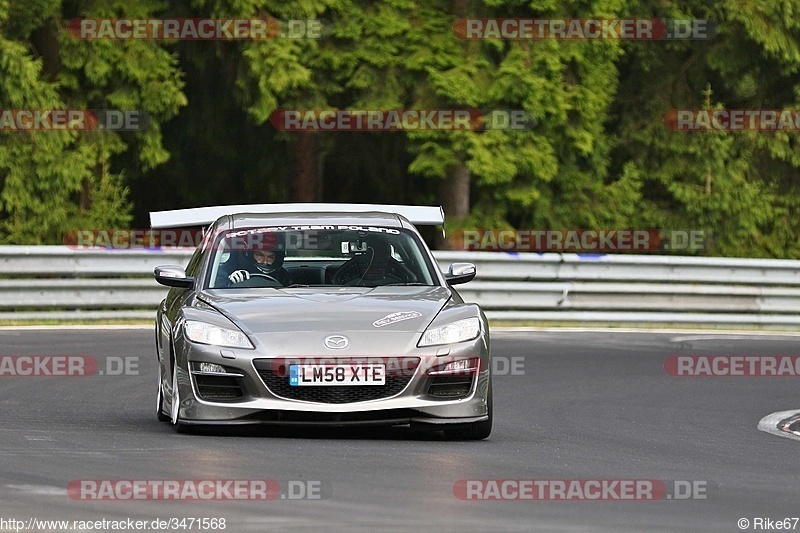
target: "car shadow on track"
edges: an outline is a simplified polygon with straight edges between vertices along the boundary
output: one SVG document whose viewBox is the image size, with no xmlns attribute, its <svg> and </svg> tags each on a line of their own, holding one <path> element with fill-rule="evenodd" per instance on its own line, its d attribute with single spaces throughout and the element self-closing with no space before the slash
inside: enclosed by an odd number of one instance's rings
<svg viewBox="0 0 800 533">
<path fill-rule="evenodd" d="M 269 426 L 246 426 L 232 427 L 198 426 L 187 429 L 183 434 L 201 436 L 253 438 L 314 439 L 337 440 L 381 440 L 442 441 L 446 440 L 442 431 L 424 431 L 414 430 L 407 427 L 294 427 Z"/>
</svg>

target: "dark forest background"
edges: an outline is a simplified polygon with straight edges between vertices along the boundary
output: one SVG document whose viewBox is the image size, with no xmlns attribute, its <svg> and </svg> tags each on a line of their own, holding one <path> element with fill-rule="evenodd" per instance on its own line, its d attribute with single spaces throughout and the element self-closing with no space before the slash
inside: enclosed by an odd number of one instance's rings
<svg viewBox="0 0 800 533">
<path fill-rule="evenodd" d="M 707 255 L 797 258 L 800 251 L 800 145 L 797 132 L 675 132 L 664 126 L 664 115 L 671 109 L 800 109 L 800 0 L 453 0 L 447 1 L 259 0 L 0 0 L 0 109 L 140 109 L 153 119 L 145 132 L 0 132 L 0 242 L 7 244 L 60 244 L 69 229 L 147 228 L 149 211 L 208 205 L 294 201 L 358 202 L 444 205 L 450 229 L 481 228 L 557 229 L 568 228 L 649 228 L 702 230 L 713 236 Z M 277 109 L 524 109 L 537 119 L 529 131 L 355 133 L 351 132 L 290 133 L 275 131 L 268 118 Z M 463 41 L 453 33 L 454 20 L 465 17 L 710 19 L 718 25 L 718 35 L 706 40 L 646 41 L 595 40 Z M 221 17 L 325 20 L 328 31 L 323 39 L 279 39 L 240 42 L 76 40 L 67 31 L 66 20 L 86 17 L 135 18 Z"/>
</svg>

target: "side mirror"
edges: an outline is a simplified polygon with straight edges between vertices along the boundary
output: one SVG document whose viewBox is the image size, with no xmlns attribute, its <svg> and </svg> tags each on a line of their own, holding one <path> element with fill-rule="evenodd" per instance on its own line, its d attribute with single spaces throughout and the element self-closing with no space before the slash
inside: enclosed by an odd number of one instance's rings
<svg viewBox="0 0 800 533">
<path fill-rule="evenodd" d="M 466 283 L 471 281 L 475 278 L 477 271 L 475 265 L 471 263 L 454 263 L 449 266 L 448 273 L 444 275 L 446 280 L 449 285 L 454 285 Z"/>
<path fill-rule="evenodd" d="M 156 267 L 154 270 L 155 279 L 159 284 L 170 287 L 187 288 L 193 288 L 195 279 L 192 277 L 187 277 L 184 268 L 178 265 L 166 265 Z"/>
</svg>

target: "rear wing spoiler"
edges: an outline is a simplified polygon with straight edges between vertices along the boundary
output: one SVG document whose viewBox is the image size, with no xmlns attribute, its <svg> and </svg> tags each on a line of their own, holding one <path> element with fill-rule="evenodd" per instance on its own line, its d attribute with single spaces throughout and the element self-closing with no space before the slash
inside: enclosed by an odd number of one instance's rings
<svg viewBox="0 0 800 533">
<path fill-rule="evenodd" d="M 287 203 L 283 204 L 261 204 L 222 206 L 214 206 L 166 211 L 150 212 L 151 229 L 210 225 L 222 216 L 243 213 L 269 214 L 274 213 L 310 213 L 318 212 L 341 213 L 378 212 L 391 213 L 401 215 L 416 225 L 442 225 L 444 221 L 444 210 L 439 206 L 420 206 L 369 204 L 306 203 Z"/>
</svg>

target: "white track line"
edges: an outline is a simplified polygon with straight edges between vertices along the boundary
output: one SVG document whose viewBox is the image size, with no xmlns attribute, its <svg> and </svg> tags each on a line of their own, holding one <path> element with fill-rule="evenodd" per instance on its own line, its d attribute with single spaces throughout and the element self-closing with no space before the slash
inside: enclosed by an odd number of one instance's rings
<svg viewBox="0 0 800 533">
<path fill-rule="evenodd" d="M 67 491 L 64 487 L 59 487 L 43 485 L 6 485 L 6 487 L 12 490 L 29 494 L 48 496 L 67 496 Z"/>
<path fill-rule="evenodd" d="M 147 324 L 93 325 L 89 324 L 81 325 L 65 325 L 31 325 L 9 326 L 0 326 L 0 331 L 29 330 L 115 330 L 150 330 L 154 329 L 154 324 Z"/>
<path fill-rule="evenodd" d="M 640 328 L 562 327 L 490 327 L 490 332 L 504 333 L 527 332 L 558 332 L 581 333 L 642 333 L 651 334 L 655 333 L 664 334 L 703 335 L 711 336 L 730 335 L 738 337 L 744 336 L 799 337 L 800 332 L 768 331 L 747 331 L 700 329 L 676 329 L 666 328 L 662 329 Z"/>
<path fill-rule="evenodd" d="M 800 410 L 792 410 L 790 411 L 782 411 L 773 413 L 766 416 L 759 421 L 758 429 L 767 433 L 795 440 L 800 440 L 800 433 L 796 433 L 780 427 L 788 420 L 795 418 L 800 418 Z"/>
</svg>

